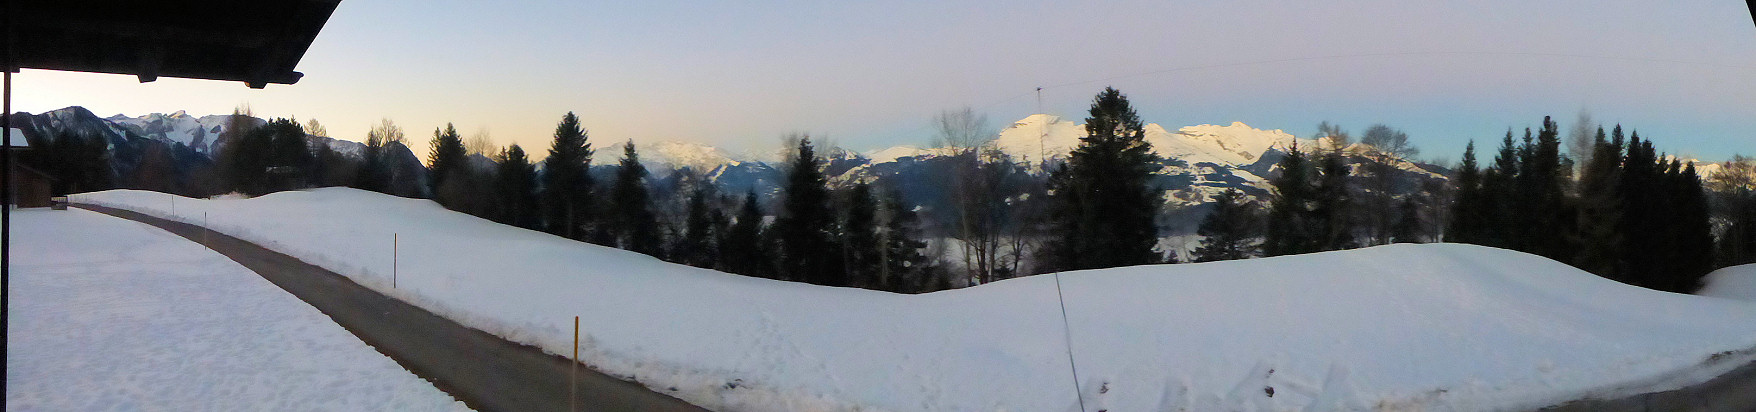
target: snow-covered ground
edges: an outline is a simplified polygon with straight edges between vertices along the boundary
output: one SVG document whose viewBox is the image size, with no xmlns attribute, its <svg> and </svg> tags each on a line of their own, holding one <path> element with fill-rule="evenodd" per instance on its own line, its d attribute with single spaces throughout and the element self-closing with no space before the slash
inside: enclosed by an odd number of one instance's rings
<svg viewBox="0 0 1756 412">
<path fill-rule="evenodd" d="M 449 212 L 428 201 L 394 198 L 347 188 L 273 194 L 254 199 L 194 200 L 150 192 L 115 191 L 76 196 L 76 201 L 115 206 L 197 223 L 274 248 L 478 328 L 557 353 L 569 353 L 572 316 L 581 316 L 585 362 L 703 406 L 724 410 L 944 410 L 1075 411 L 1082 396 L 1088 410 L 1479 410 L 1528 409 L 1590 395 L 1605 396 L 1688 385 L 1753 360 L 1756 345 L 1756 305 L 1738 301 L 1658 292 L 1623 285 L 1532 255 L 1468 245 L 1401 245 L 1270 259 L 1068 272 L 1060 277 L 1070 329 L 1064 332 L 1055 276 L 1035 276 L 922 296 L 769 281 L 670 264 L 634 253 L 582 244 Z M 397 289 L 390 289 L 393 233 L 400 238 Z M 1068 340 L 1079 372 L 1077 396 L 1068 361 Z"/>
<path fill-rule="evenodd" d="M 365 344 L 323 314 L 240 265 L 193 242 L 152 227 L 83 210 L 56 211 L 30 209 L 13 212 L 13 257 L 7 348 L 6 411 L 164 410 L 177 411 L 322 410 L 326 411 L 463 410 L 468 408 Z"/>
<path fill-rule="evenodd" d="M 1704 296 L 1720 297 L 1747 301 L 1756 302 L 1756 263 L 1723 268 L 1709 274 L 1704 278 L 1704 287 L 1697 294 Z"/>
</svg>

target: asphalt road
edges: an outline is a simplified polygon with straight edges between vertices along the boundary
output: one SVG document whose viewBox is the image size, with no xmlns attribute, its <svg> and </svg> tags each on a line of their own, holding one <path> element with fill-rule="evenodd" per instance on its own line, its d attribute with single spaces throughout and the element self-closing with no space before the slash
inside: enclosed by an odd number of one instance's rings
<svg viewBox="0 0 1756 412">
<path fill-rule="evenodd" d="M 74 206 L 152 225 L 202 244 L 230 258 L 315 307 L 369 345 L 478 411 L 568 411 L 572 405 L 568 383 L 573 364 L 566 358 L 547 354 L 534 347 L 514 343 L 441 317 L 414 306 L 367 289 L 338 274 L 248 242 L 193 225 L 161 219 L 130 211 L 91 205 Z M 580 366 L 575 394 L 578 411 L 703 411 L 676 398 Z"/>
<path fill-rule="evenodd" d="M 1735 412 L 1756 411 L 1756 363 L 1750 363 L 1701 384 L 1669 391 L 1648 393 L 1614 399 L 1600 400 L 1594 399 L 1577 401 L 1543 409 L 1543 411 L 1566 412 L 1631 412 L 1664 411 Z"/>
</svg>

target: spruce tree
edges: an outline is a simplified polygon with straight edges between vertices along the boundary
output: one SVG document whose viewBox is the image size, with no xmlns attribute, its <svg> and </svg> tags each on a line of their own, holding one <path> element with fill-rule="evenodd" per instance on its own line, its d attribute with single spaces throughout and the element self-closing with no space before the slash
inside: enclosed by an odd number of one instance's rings
<svg viewBox="0 0 1756 412">
<path fill-rule="evenodd" d="M 272 134 L 263 127 L 255 127 L 234 135 L 223 148 L 221 163 L 225 168 L 230 190 L 253 196 L 261 195 L 270 192 L 268 169 L 272 161 L 274 147 Z"/>
<path fill-rule="evenodd" d="M 656 217 L 651 210 L 650 199 L 645 180 L 648 173 L 640 162 L 634 141 L 630 140 L 624 145 L 624 155 L 620 162 L 612 192 L 612 208 L 615 214 L 614 231 L 621 248 L 643 254 L 663 258 L 662 242 Z"/>
<path fill-rule="evenodd" d="M 1622 213 L 1622 202 L 1617 183 L 1620 178 L 1622 153 L 1620 130 L 1618 125 L 1616 144 L 1607 139 L 1603 128 L 1599 127 L 1592 145 L 1593 150 L 1586 165 L 1581 172 L 1579 184 L 1577 227 L 1579 249 L 1573 264 L 1579 268 L 1607 278 L 1619 280 L 1623 277 L 1622 262 L 1622 233 L 1617 229 Z"/>
<path fill-rule="evenodd" d="M 1206 262 L 1243 259 L 1255 256 L 1259 247 L 1256 243 L 1258 235 L 1257 223 L 1260 219 L 1255 212 L 1254 205 L 1242 198 L 1242 194 L 1235 189 L 1228 189 L 1213 198 L 1213 211 L 1209 213 L 1199 225 L 1197 233 L 1203 237 L 1198 248 L 1194 252 L 1195 262 Z"/>
<path fill-rule="evenodd" d="M 1664 213 L 1662 207 L 1663 197 L 1659 190 L 1663 172 L 1652 144 L 1641 139 L 1635 130 L 1631 135 L 1617 189 L 1620 193 L 1623 214 L 1618 226 L 1623 234 L 1621 250 L 1629 252 L 1624 254 L 1627 273 L 1621 281 L 1634 285 L 1652 288 L 1658 287 L 1652 275 L 1660 270 L 1659 258 L 1669 246 L 1662 236 L 1666 231 L 1663 225 Z"/>
<path fill-rule="evenodd" d="M 883 286 L 879 280 L 880 268 L 880 244 L 876 222 L 876 202 L 867 183 L 859 183 L 848 193 L 844 215 L 841 224 L 843 265 L 852 285 L 862 287 L 879 289 Z"/>
<path fill-rule="evenodd" d="M 1483 234 L 1481 245 L 1502 248 L 1516 248 L 1518 237 L 1522 232 L 1521 225 L 1514 208 L 1518 200 L 1516 181 L 1520 166 L 1517 146 L 1513 142 L 1512 132 L 1509 128 L 1502 141 L 1493 165 L 1483 174 L 1482 191 L 1489 221 Z"/>
<path fill-rule="evenodd" d="M 1300 151 L 1295 141 L 1287 150 L 1285 155 L 1278 164 L 1280 175 L 1271 181 L 1275 192 L 1266 224 L 1263 252 L 1269 256 L 1276 256 L 1309 253 L 1319 251 L 1319 236 L 1311 219 L 1311 209 L 1314 199 L 1310 167 L 1304 153 Z"/>
<path fill-rule="evenodd" d="M 761 210 L 754 191 L 746 195 L 736 219 L 720 242 L 718 249 L 721 253 L 720 269 L 724 271 L 743 275 L 770 278 L 776 278 L 771 254 L 767 247 L 769 243 L 764 238 L 764 215 Z"/>
<path fill-rule="evenodd" d="M 1666 290 L 1678 293 L 1695 293 L 1702 285 L 1702 278 L 1714 269 L 1714 241 L 1707 196 L 1693 164 L 1686 165 L 1673 183 L 1673 195 L 1676 200 L 1673 214 L 1675 221 L 1671 226 L 1676 232 L 1676 260 L 1671 271 L 1673 278 Z"/>
<path fill-rule="evenodd" d="M 536 172 L 527 155 L 520 145 L 512 144 L 497 156 L 497 171 L 495 188 L 497 192 L 499 217 L 495 221 L 524 228 L 535 228 L 540 220 L 537 210 Z"/>
<path fill-rule="evenodd" d="M 928 245 L 921 237 L 920 222 L 915 211 L 907 207 L 899 191 L 891 191 L 880 206 L 885 217 L 878 237 L 882 243 L 880 252 L 879 278 L 882 289 L 904 293 L 920 293 L 951 288 L 948 279 L 923 251 Z"/>
<path fill-rule="evenodd" d="M 1520 173 L 1516 179 L 1518 199 L 1516 204 L 1521 223 L 1518 249 L 1564 262 L 1573 259 L 1572 248 L 1567 237 L 1574 225 L 1575 220 L 1566 203 L 1559 149 L 1558 126 L 1549 117 L 1545 117 L 1540 131 L 1533 142 L 1528 128 L 1526 132 L 1525 144 L 1520 150 L 1522 161 Z"/>
<path fill-rule="evenodd" d="M 455 178 L 464 179 L 460 175 L 468 172 L 466 162 L 467 153 L 460 136 L 452 123 L 448 123 L 443 129 L 435 128 L 434 136 L 430 143 L 430 150 L 428 158 L 429 172 L 429 189 L 442 204 L 455 203 L 453 199 L 446 199 L 438 196 L 441 188 L 447 180 Z"/>
<path fill-rule="evenodd" d="M 270 167 L 280 167 L 277 190 L 289 190 L 307 188 L 313 186 L 312 173 L 316 166 L 316 155 L 304 130 L 295 119 L 285 118 L 270 122 L 267 128 L 271 131 L 271 143 L 274 148 Z"/>
<path fill-rule="evenodd" d="M 1352 249 L 1359 246 L 1352 231 L 1356 225 L 1353 212 L 1354 203 L 1348 181 L 1349 170 L 1345 162 L 1344 153 L 1339 146 L 1320 157 L 1320 174 L 1317 185 L 1313 189 L 1313 202 L 1311 222 L 1315 225 L 1314 229 L 1318 236 L 1319 249 L 1324 251 Z"/>
<path fill-rule="evenodd" d="M 809 137 L 799 140 L 784 190 L 783 213 L 775 228 L 780 248 L 783 276 L 788 279 L 829 286 L 846 286 L 848 280 L 837 259 L 841 255 L 832 242 L 834 219 L 830 209 L 826 179 L 821 169 L 822 163 L 817 157 Z"/>
<path fill-rule="evenodd" d="M 718 259 L 713 241 L 720 235 L 716 232 L 713 214 L 717 209 L 709 206 L 707 189 L 703 188 L 693 192 L 688 201 L 684 233 L 673 248 L 671 256 L 679 262 L 696 267 L 711 268 Z"/>
<path fill-rule="evenodd" d="M 1421 234 L 1423 225 L 1420 215 L 1420 204 L 1411 196 L 1401 200 L 1397 208 L 1397 217 L 1396 222 L 1391 229 L 1391 237 L 1393 242 L 1400 243 L 1426 243 Z"/>
<path fill-rule="evenodd" d="M 1472 139 L 1467 145 L 1460 164 L 1456 170 L 1455 181 L 1456 195 L 1450 216 L 1452 220 L 1449 224 L 1444 241 L 1457 243 L 1484 244 L 1486 236 L 1485 228 L 1490 220 L 1487 196 L 1483 188 L 1483 178 L 1476 159 L 1474 143 Z"/>
<path fill-rule="evenodd" d="M 545 211 L 545 226 L 550 233 L 577 240 L 585 240 L 589 229 L 594 227 L 593 211 L 594 184 L 589 172 L 593 152 L 586 133 L 581 127 L 576 115 L 569 111 L 557 126 L 548 156 L 543 162 L 542 181 L 542 198 Z"/>
<path fill-rule="evenodd" d="M 1056 254 L 1066 270 L 1090 269 L 1156 263 L 1162 256 L 1154 250 L 1158 237 L 1156 218 L 1160 200 L 1150 182 L 1159 160 L 1144 139 L 1143 125 L 1125 95 L 1112 88 L 1107 88 L 1094 97 L 1085 126 L 1087 133 L 1062 168 L 1055 172 L 1053 198 L 1058 210 L 1055 214 L 1059 228 L 1055 245 L 1060 249 Z"/>
</svg>

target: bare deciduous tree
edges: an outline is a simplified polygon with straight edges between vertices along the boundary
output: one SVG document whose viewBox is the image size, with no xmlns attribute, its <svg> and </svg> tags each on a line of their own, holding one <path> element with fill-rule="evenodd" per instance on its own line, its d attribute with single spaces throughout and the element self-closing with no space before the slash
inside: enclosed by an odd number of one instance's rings
<svg viewBox="0 0 1756 412">
<path fill-rule="evenodd" d="M 466 154 L 479 155 L 490 157 L 500 152 L 500 148 L 493 144 L 489 131 L 485 128 L 480 128 L 465 141 Z"/>
<path fill-rule="evenodd" d="M 316 136 L 327 137 L 328 133 L 325 127 L 314 118 L 307 121 L 303 126 L 304 132 L 309 135 Z"/>
<path fill-rule="evenodd" d="M 966 277 L 978 283 L 985 283 L 1016 275 L 1020 260 L 1015 253 L 1008 253 L 1002 249 L 1010 246 L 1016 253 L 1020 247 L 1011 240 L 1022 241 L 1016 229 L 1023 226 L 1007 215 L 1009 211 L 1007 185 L 1017 168 L 1004 154 L 989 144 L 997 132 L 989 124 L 987 117 L 967 108 L 943 111 L 934 118 L 935 131 L 934 142 L 949 152 L 950 176 L 945 182 L 957 211 L 957 227 L 953 236 L 959 241 Z"/>
<path fill-rule="evenodd" d="M 1406 133 L 1382 124 L 1376 124 L 1368 128 L 1361 140 L 1363 144 L 1370 146 L 1364 154 L 1371 161 L 1364 170 L 1370 174 L 1371 192 L 1367 197 L 1372 200 L 1366 206 L 1368 228 L 1372 244 L 1388 244 L 1392 237 L 1392 227 L 1398 208 L 1398 199 L 1395 195 L 1395 175 L 1398 169 L 1395 164 L 1418 155 L 1420 151 L 1411 144 Z"/>
<path fill-rule="evenodd" d="M 1583 167 L 1588 164 L 1595 149 L 1595 133 L 1600 126 L 1593 120 L 1589 111 L 1581 110 L 1578 114 L 1575 122 L 1570 130 L 1566 142 L 1568 149 L 1568 154 L 1577 167 Z"/>
</svg>

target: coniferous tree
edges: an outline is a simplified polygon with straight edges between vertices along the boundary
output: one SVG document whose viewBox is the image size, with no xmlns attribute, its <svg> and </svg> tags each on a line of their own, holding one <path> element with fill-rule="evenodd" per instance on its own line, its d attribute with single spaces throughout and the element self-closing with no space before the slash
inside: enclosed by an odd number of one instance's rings
<svg viewBox="0 0 1756 412">
<path fill-rule="evenodd" d="M 834 217 L 830 209 L 826 179 L 821 169 L 822 165 L 808 137 L 800 138 L 784 191 L 783 213 L 775 229 L 781 251 L 782 273 L 787 279 L 829 286 L 846 286 L 848 281 L 842 266 L 836 261 L 840 254 L 833 242 Z"/>
<path fill-rule="evenodd" d="M 268 170 L 273 152 L 272 136 L 258 127 L 246 129 L 238 133 L 234 133 L 223 148 L 221 163 L 226 173 L 229 190 L 253 196 L 269 193 Z"/>
<path fill-rule="evenodd" d="M 1562 172 L 1563 166 L 1559 154 L 1559 127 L 1548 117 L 1544 117 L 1542 128 L 1533 142 L 1528 128 L 1526 132 L 1525 146 L 1520 149 L 1522 161 L 1520 172 L 1516 179 L 1518 198 L 1518 216 L 1522 218 L 1519 250 L 1529 252 L 1560 261 L 1568 261 L 1573 258 L 1572 249 L 1567 237 L 1574 226 L 1573 214 L 1567 206 L 1562 182 L 1565 177 Z"/>
<path fill-rule="evenodd" d="M 1457 169 L 1455 179 L 1456 195 L 1451 215 L 1451 221 L 1445 235 L 1444 241 L 1458 243 L 1483 244 L 1487 235 L 1485 229 L 1490 221 L 1488 199 L 1483 187 L 1483 178 L 1476 159 L 1474 143 L 1472 139 L 1467 145 L 1460 164 Z"/>
<path fill-rule="evenodd" d="M 1317 184 L 1313 189 L 1313 206 L 1311 211 L 1320 249 L 1325 251 L 1351 249 L 1359 246 L 1352 231 L 1356 226 L 1354 219 L 1354 204 L 1348 182 L 1349 170 L 1345 163 L 1344 153 L 1339 146 L 1322 155 L 1319 164 L 1320 174 Z"/>
<path fill-rule="evenodd" d="M 714 240 L 721 235 L 716 230 L 714 214 L 718 210 L 709 206 L 707 189 L 695 190 L 688 200 L 684 233 L 678 240 L 671 253 L 672 258 L 681 263 L 698 267 L 711 268 L 719 258 L 715 250 Z"/>
<path fill-rule="evenodd" d="M 496 160 L 498 167 L 495 188 L 498 194 L 499 204 L 498 208 L 499 214 L 497 221 L 524 228 L 535 229 L 540 221 L 537 206 L 536 174 L 534 166 L 521 146 L 512 144 L 498 155 Z"/>
<path fill-rule="evenodd" d="M 1426 243 L 1422 236 L 1423 226 L 1420 216 L 1420 205 L 1412 196 L 1402 200 L 1398 206 L 1398 219 L 1391 229 L 1391 237 L 1393 242 L 1400 243 Z"/>
<path fill-rule="evenodd" d="M 78 134 L 73 131 L 64 129 L 57 132 L 52 140 L 46 143 L 32 141 L 32 149 L 17 153 L 19 163 L 36 169 L 54 178 L 50 183 L 51 195 L 60 196 L 75 193 L 113 189 L 114 175 L 110 165 L 112 155 L 108 144 L 102 139 Z"/>
<path fill-rule="evenodd" d="M 326 141 L 319 139 L 315 146 L 312 175 L 312 183 L 317 186 L 322 187 L 344 186 L 351 185 L 354 180 L 353 170 L 358 168 L 351 159 L 335 151 Z"/>
<path fill-rule="evenodd" d="M 1057 259 L 1065 270 L 1102 268 L 1155 263 L 1162 257 L 1154 249 L 1158 239 L 1156 219 L 1159 202 L 1155 189 L 1149 186 L 1159 160 L 1146 141 L 1142 123 L 1124 95 L 1112 88 L 1107 88 L 1094 98 L 1085 126 L 1087 134 L 1063 166 L 1051 177 L 1054 190 L 1052 195 L 1057 209 L 1053 215 L 1059 227 L 1055 243 Z"/>
<path fill-rule="evenodd" d="M 269 159 L 269 166 L 274 172 L 271 180 L 272 190 L 277 191 L 306 188 L 311 186 L 311 171 L 315 165 L 315 156 L 303 127 L 296 120 L 288 118 L 275 119 L 260 129 L 269 133 L 270 154 Z"/>
<path fill-rule="evenodd" d="M 651 210 L 650 199 L 645 180 L 648 173 L 639 160 L 635 144 L 630 139 L 624 146 L 624 156 L 621 160 L 612 193 L 612 207 L 615 214 L 614 229 L 618 242 L 623 249 L 662 258 L 662 242 L 656 217 Z"/>
<path fill-rule="evenodd" d="M 1281 174 L 1270 182 L 1276 191 L 1266 224 L 1263 251 L 1268 256 L 1292 255 L 1320 251 L 1319 234 L 1312 219 L 1311 207 L 1315 200 L 1310 176 L 1311 168 L 1305 155 L 1294 141 L 1278 165 Z"/>
<path fill-rule="evenodd" d="M 303 128 L 291 119 L 277 118 L 262 126 L 244 129 L 240 134 L 232 135 L 222 154 L 222 163 L 227 169 L 231 190 L 254 196 L 277 191 L 305 187 L 308 183 L 309 173 L 314 157 L 306 141 Z"/>
<path fill-rule="evenodd" d="M 1603 128 L 1599 127 L 1592 144 L 1593 150 L 1580 176 L 1577 223 L 1578 251 L 1573 266 L 1610 279 L 1621 279 L 1623 275 L 1621 260 L 1624 252 L 1621 248 L 1623 233 L 1617 230 L 1622 214 L 1622 202 L 1617 183 L 1621 174 L 1622 149 L 1621 145 L 1621 129 L 1617 125 L 1615 143 L 1606 138 Z"/>
<path fill-rule="evenodd" d="M 755 192 L 747 193 L 736 219 L 721 240 L 718 248 L 721 253 L 720 268 L 726 272 L 766 278 L 776 278 L 771 254 L 767 248 L 768 243 L 764 238 L 764 216 L 760 209 Z"/>
<path fill-rule="evenodd" d="M 1665 290 L 1678 293 L 1693 293 L 1702 286 L 1702 278 L 1714 269 L 1714 242 L 1707 196 L 1693 164 L 1689 164 L 1677 175 L 1672 183 L 1672 196 L 1675 200 L 1673 217 L 1677 220 L 1670 227 L 1676 231 L 1675 258 L 1672 270 L 1668 272 L 1672 278 Z"/>
<path fill-rule="evenodd" d="M 361 152 L 361 162 L 355 174 L 355 181 L 349 186 L 358 189 L 382 193 L 387 192 L 388 178 L 385 172 L 383 140 L 378 139 L 376 135 L 369 133 L 367 140 Z"/>
<path fill-rule="evenodd" d="M 1516 182 L 1520 167 L 1517 147 L 1513 142 L 1512 132 L 1509 128 L 1502 141 L 1493 165 L 1483 174 L 1482 187 L 1487 214 L 1491 221 L 1486 226 L 1480 244 L 1484 246 L 1507 248 L 1517 248 L 1516 240 L 1521 233 L 1520 224 L 1515 207 L 1517 201 Z"/>
<path fill-rule="evenodd" d="M 428 157 L 429 171 L 429 188 L 433 193 L 437 194 L 446 181 L 454 177 L 463 178 L 456 175 L 467 172 L 466 158 L 467 154 L 461 138 L 453 124 L 449 123 L 442 129 L 436 128 L 430 146 L 430 152 Z M 451 199 L 438 199 L 443 203 Z"/>
<path fill-rule="evenodd" d="M 1642 140 L 1636 130 L 1631 135 L 1617 187 L 1622 205 L 1623 214 L 1618 226 L 1623 234 L 1621 250 L 1629 252 L 1624 254 L 1626 274 L 1620 280 L 1626 283 L 1652 288 L 1656 286 L 1651 275 L 1661 268 L 1653 257 L 1662 255 L 1667 246 L 1661 234 L 1666 232 L 1662 224 L 1663 212 L 1658 188 L 1663 172 L 1659 167 L 1656 153 L 1651 142 Z"/>
<path fill-rule="evenodd" d="M 920 236 L 919 220 L 916 212 L 906 206 L 899 191 L 891 191 L 880 206 L 883 221 L 878 236 L 882 245 L 880 252 L 879 278 L 882 289 L 905 293 L 922 293 L 950 288 L 949 279 L 923 251 L 928 245 Z"/>
<path fill-rule="evenodd" d="M 389 119 L 381 119 L 380 123 L 372 128 L 368 133 L 360 167 L 356 173 L 355 188 L 389 194 L 394 192 L 393 187 L 395 180 L 394 165 L 391 158 L 392 151 L 404 138 L 402 130 Z"/>
<path fill-rule="evenodd" d="M 594 183 L 589 171 L 593 152 L 586 133 L 581 127 L 577 116 L 569 111 L 557 126 L 549 155 L 543 162 L 542 189 L 545 214 L 545 226 L 550 233 L 577 240 L 586 240 L 587 230 L 595 227 L 593 204 Z"/>
<path fill-rule="evenodd" d="M 1198 248 L 1194 251 L 1195 262 L 1206 262 L 1243 259 L 1255 256 L 1259 247 L 1256 243 L 1258 235 L 1257 223 L 1260 219 L 1255 212 L 1254 205 L 1242 198 L 1242 194 L 1235 189 L 1228 189 L 1213 198 L 1213 209 L 1199 225 L 1197 233 L 1203 237 Z"/>
<path fill-rule="evenodd" d="M 880 244 L 876 222 L 876 204 L 868 184 L 859 183 L 848 194 L 841 223 L 843 264 L 851 285 L 869 288 L 883 288 L 879 279 L 881 260 Z"/>
</svg>

